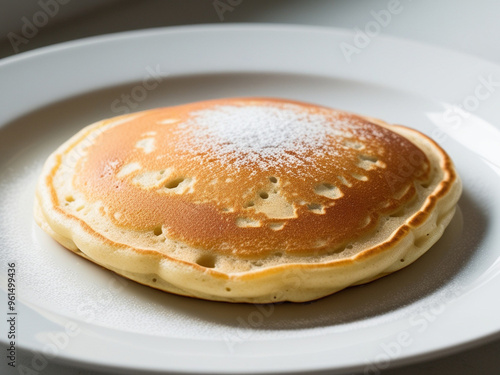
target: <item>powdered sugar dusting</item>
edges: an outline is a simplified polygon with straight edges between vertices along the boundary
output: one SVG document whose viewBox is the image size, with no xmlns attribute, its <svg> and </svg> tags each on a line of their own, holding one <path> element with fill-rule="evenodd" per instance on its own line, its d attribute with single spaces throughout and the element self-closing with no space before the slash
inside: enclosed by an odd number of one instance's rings
<svg viewBox="0 0 500 375">
<path fill-rule="evenodd" d="M 333 148 L 328 146 L 332 143 L 332 135 L 340 140 L 353 135 L 349 133 L 348 124 L 338 119 L 332 127 L 332 114 L 327 115 L 319 112 L 312 113 L 297 105 L 288 105 L 284 107 L 257 105 L 242 106 L 234 105 L 225 105 L 197 111 L 191 113 L 192 119 L 178 126 L 179 131 L 187 133 L 187 142 L 201 153 L 210 153 L 217 158 L 237 166 L 255 164 L 262 168 L 277 166 L 284 164 L 312 164 L 318 154 L 333 153 L 338 152 Z"/>
</svg>

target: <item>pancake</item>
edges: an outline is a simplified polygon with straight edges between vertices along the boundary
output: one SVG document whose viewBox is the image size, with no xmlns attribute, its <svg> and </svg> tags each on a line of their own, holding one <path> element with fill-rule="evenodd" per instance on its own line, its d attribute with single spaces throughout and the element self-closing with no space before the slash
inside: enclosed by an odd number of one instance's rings
<svg viewBox="0 0 500 375">
<path fill-rule="evenodd" d="M 427 251 L 440 237 L 453 216 L 461 190 L 460 180 L 448 155 L 432 140 L 416 130 L 375 119 L 302 102 L 265 98 L 233 98 L 206 101 L 139 112 L 100 121 L 85 128 L 58 148 L 46 161 L 37 188 L 34 216 L 40 226 L 66 248 L 118 274 L 146 285 L 176 294 L 218 301 L 260 303 L 287 301 L 300 302 L 318 299 L 350 286 L 368 282 L 407 266 Z"/>
</svg>

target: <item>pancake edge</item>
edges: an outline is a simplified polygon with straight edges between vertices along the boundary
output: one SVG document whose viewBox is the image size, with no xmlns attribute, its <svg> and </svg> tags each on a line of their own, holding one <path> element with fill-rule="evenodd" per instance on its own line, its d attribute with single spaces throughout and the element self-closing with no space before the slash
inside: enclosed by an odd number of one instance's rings
<svg viewBox="0 0 500 375">
<path fill-rule="evenodd" d="M 44 184 L 47 176 L 56 168 L 63 152 L 102 124 L 102 120 L 83 129 L 57 149 L 47 160 L 38 185 L 35 203 L 35 219 L 39 226 L 64 247 L 105 268 L 139 283 L 171 293 L 203 299 L 217 301 L 254 303 L 293 302 L 305 302 L 321 298 L 351 286 L 366 283 L 394 272 L 411 264 L 433 246 L 442 235 L 453 216 L 456 204 L 461 194 L 462 184 L 451 159 L 435 141 L 416 130 L 399 125 L 390 125 L 381 120 L 362 116 L 367 120 L 396 132 L 420 147 L 412 138 L 427 142 L 439 159 L 443 177 L 434 190 L 426 199 L 422 207 L 410 217 L 384 241 L 351 257 L 324 263 L 289 263 L 246 272 L 226 273 L 174 258 L 156 251 L 135 248 L 111 241 L 93 230 L 83 221 L 63 211 L 54 204 L 52 187 Z"/>
</svg>

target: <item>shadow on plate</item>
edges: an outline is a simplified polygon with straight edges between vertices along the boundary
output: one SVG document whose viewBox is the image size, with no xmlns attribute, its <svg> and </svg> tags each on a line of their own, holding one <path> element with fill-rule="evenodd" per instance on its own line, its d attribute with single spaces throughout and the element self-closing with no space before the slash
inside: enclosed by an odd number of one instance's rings
<svg viewBox="0 0 500 375">
<path fill-rule="evenodd" d="M 207 321 L 232 327 L 273 330 L 288 329 L 299 329 L 339 325 L 367 319 L 389 313 L 432 294 L 451 282 L 469 262 L 480 243 L 488 221 L 477 208 L 469 194 L 465 192 L 460 200 L 458 210 L 441 238 L 426 254 L 409 266 L 397 272 L 367 284 L 349 288 L 327 297 L 307 303 L 283 303 L 271 305 L 234 304 L 217 302 L 203 301 L 184 297 L 167 295 L 162 297 L 162 292 L 138 285 L 129 285 L 128 288 L 137 288 L 138 299 L 150 303 L 155 300 L 166 309 L 173 309 L 194 319 Z"/>
</svg>

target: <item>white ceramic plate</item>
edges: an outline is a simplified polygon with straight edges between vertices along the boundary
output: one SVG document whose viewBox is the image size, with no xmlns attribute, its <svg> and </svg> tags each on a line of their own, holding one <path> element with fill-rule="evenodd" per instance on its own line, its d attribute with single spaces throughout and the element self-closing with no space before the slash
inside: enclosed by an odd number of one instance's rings
<svg viewBox="0 0 500 375">
<path fill-rule="evenodd" d="M 500 221 L 500 111 L 500 67 L 475 58 L 427 46 L 378 36 L 347 59 L 341 49 L 355 44 L 351 32 L 330 29 L 246 25 L 174 28 L 120 34 L 67 43 L 13 57 L 0 61 L 0 156 L 0 215 L 2 300 L 6 305 L 7 262 L 16 262 L 19 350 L 39 351 L 44 358 L 97 368 L 132 372 L 138 371 L 220 373 L 261 373 L 327 371 L 339 373 L 356 370 L 373 373 L 390 365 L 425 359 L 494 337 L 500 330 L 500 303 L 497 297 L 500 286 Z M 212 98 L 235 96 L 276 96 L 312 102 L 376 117 L 417 128 L 438 140 L 455 161 L 465 185 L 458 212 L 441 240 L 430 252 L 408 268 L 365 286 L 352 288 L 313 303 L 258 306 L 206 302 L 162 293 L 120 278 L 66 251 L 36 226 L 32 218 L 33 190 L 44 158 L 62 142 L 86 124 L 115 114 Z M 2 333 L 8 330 L 6 319 L 2 319 Z"/>
</svg>

